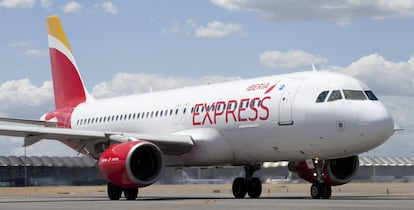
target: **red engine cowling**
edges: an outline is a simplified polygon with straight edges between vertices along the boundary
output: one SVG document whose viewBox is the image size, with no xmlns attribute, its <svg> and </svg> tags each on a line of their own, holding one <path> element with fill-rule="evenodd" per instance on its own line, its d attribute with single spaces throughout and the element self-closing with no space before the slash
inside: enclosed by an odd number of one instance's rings
<svg viewBox="0 0 414 210">
<path fill-rule="evenodd" d="M 135 141 L 131 142 L 114 144 L 105 150 L 100 157 L 99 162 L 99 167 L 101 172 L 107 180 L 116 185 L 121 187 L 128 188 L 144 187 L 152 184 L 158 180 L 160 176 L 163 167 L 162 154 L 159 148 L 155 145 L 146 141 Z"/>
<path fill-rule="evenodd" d="M 288 166 L 289 170 L 297 173 L 299 177 L 309 182 L 313 183 L 317 183 L 317 175 L 316 171 L 314 167 L 317 163 L 322 169 L 322 177 L 323 182 L 332 186 L 341 185 L 347 183 L 352 180 L 359 166 L 359 160 L 358 156 L 352 156 L 350 157 L 327 160 L 314 160 L 290 162 Z"/>
</svg>

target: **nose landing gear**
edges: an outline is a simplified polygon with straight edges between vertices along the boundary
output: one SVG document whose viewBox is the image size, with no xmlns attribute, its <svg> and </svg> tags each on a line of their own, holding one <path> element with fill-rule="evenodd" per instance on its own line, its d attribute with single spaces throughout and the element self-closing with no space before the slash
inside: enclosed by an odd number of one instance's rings
<svg viewBox="0 0 414 210">
<path fill-rule="evenodd" d="M 328 199 L 330 198 L 332 193 L 332 189 L 330 185 L 323 183 L 313 183 L 310 190 L 311 196 L 314 199 L 320 199 L 320 198 L 324 199 Z"/>
</svg>

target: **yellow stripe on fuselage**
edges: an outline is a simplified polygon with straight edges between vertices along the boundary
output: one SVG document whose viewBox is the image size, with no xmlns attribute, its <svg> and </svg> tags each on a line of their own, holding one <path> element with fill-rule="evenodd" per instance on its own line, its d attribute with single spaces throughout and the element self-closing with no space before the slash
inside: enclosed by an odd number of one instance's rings
<svg viewBox="0 0 414 210">
<path fill-rule="evenodd" d="M 47 17 L 47 24 L 48 34 L 55 37 L 57 39 L 61 41 L 67 48 L 72 53 L 73 53 L 71 49 L 70 45 L 67 39 L 64 31 L 59 18 L 57 15 L 55 15 Z"/>
</svg>

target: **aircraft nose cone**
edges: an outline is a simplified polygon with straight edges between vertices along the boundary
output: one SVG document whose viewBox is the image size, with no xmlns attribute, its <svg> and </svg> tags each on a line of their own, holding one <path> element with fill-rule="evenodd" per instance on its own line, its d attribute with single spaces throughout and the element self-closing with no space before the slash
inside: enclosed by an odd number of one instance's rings
<svg viewBox="0 0 414 210">
<path fill-rule="evenodd" d="M 380 103 L 371 104 L 360 109 L 358 117 L 358 120 L 361 133 L 360 134 L 366 142 L 371 144 L 373 148 L 381 144 L 387 140 L 393 133 L 394 125 L 393 119 L 391 115 L 385 107 Z"/>
</svg>

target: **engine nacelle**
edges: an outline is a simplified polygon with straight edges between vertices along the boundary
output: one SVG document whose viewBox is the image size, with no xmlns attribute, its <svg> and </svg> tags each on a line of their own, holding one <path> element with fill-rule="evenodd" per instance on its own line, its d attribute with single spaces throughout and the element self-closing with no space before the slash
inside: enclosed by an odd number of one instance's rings
<svg viewBox="0 0 414 210">
<path fill-rule="evenodd" d="M 332 186 L 341 185 L 347 183 L 353 179 L 359 166 L 359 160 L 358 156 L 352 156 L 350 157 L 327 160 L 311 160 L 303 161 L 289 162 L 288 166 L 289 170 L 297 173 L 299 177 L 309 182 L 313 183 L 317 183 L 317 174 L 315 169 L 315 165 L 319 165 L 322 169 L 322 177 L 323 182 Z"/>
<path fill-rule="evenodd" d="M 99 167 L 101 172 L 108 181 L 120 187 L 129 188 L 144 187 L 152 184 L 159 179 L 163 165 L 162 154 L 159 148 L 155 145 L 146 141 L 133 141 L 128 143 L 113 144 L 102 153 L 99 160 Z"/>
</svg>

